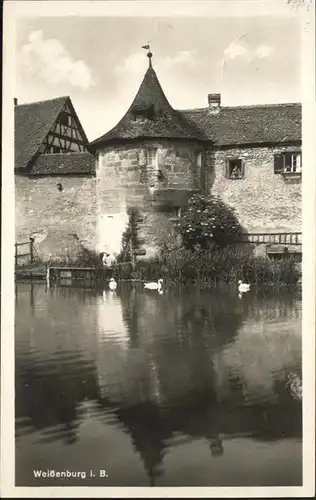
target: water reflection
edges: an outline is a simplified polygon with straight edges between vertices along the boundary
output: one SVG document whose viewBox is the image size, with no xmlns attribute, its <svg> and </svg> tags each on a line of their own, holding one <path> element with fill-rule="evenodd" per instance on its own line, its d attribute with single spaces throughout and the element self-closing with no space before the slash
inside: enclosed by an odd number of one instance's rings
<svg viewBox="0 0 316 500">
<path fill-rule="evenodd" d="M 277 291 L 260 289 L 247 294 L 240 300 L 236 289 L 204 291 L 170 288 L 163 294 L 147 291 L 135 284 L 120 285 L 115 293 L 105 290 L 59 287 L 46 289 L 44 285 L 21 283 L 16 285 L 16 391 L 17 485 L 34 484 L 33 467 L 41 467 L 44 455 L 46 467 L 90 470 L 92 460 L 100 469 L 105 459 L 109 475 L 106 485 L 276 485 L 301 484 L 301 405 L 287 393 L 285 380 L 289 372 L 301 373 L 301 294 L 292 290 Z M 259 472 L 242 479 L 245 464 L 240 458 L 251 451 Z M 280 461 L 279 474 L 275 473 L 275 456 L 288 455 L 291 448 L 292 462 L 283 470 Z M 187 448 L 192 461 L 188 471 L 184 456 L 175 463 L 173 458 L 180 448 Z M 216 476 L 209 472 L 208 460 L 216 460 Z M 97 477 L 86 481 L 104 485 L 104 481 Z M 233 478 L 232 468 L 239 470 L 241 479 Z M 43 485 L 70 483 L 56 480 Z M 148 479 L 142 476 L 139 459 Z M 280 441 L 288 446 L 283 452 Z M 181 463 L 187 474 L 179 470 Z M 92 455 L 86 452 L 93 445 Z M 263 449 L 261 443 L 271 444 Z"/>
</svg>

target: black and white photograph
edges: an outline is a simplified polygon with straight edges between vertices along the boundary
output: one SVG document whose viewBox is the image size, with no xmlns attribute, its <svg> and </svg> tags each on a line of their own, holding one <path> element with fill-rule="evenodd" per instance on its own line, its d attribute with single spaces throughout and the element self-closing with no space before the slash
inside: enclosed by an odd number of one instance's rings
<svg viewBox="0 0 316 500">
<path fill-rule="evenodd" d="M 13 294 L 4 307 L 4 319 L 12 320 L 11 330 L 2 328 L 2 366 L 3 390 L 11 390 L 12 406 L 2 404 L 2 456 L 2 482 L 4 496 L 95 496 L 156 495 L 183 496 L 313 496 L 314 432 L 314 406 L 315 276 L 313 265 L 315 254 L 315 149 L 309 136 L 315 123 L 311 81 L 306 76 L 313 63 L 310 41 L 314 35 L 314 2 L 297 0 L 213 2 L 181 2 L 168 2 L 18 2 L 5 3 L 4 71 L 9 75 L 4 82 L 5 152 L 9 161 L 3 162 L 3 279 L 11 280 L 2 293 Z"/>
</svg>

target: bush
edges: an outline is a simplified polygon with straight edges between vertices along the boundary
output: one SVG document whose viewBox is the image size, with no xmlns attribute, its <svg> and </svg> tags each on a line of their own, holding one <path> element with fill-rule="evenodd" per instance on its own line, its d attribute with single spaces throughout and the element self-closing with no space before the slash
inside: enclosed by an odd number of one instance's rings
<svg viewBox="0 0 316 500">
<path fill-rule="evenodd" d="M 133 267 L 131 263 L 129 262 L 121 262 L 123 263 L 119 263 L 115 264 L 110 268 L 112 272 L 113 277 L 114 277 L 118 280 L 128 280 L 133 278 Z"/>
<path fill-rule="evenodd" d="M 101 257 L 98 253 L 83 246 L 81 246 L 76 254 L 72 256 L 68 254 L 61 254 L 50 258 L 47 262 L 48 265 L 73 266 L 76 267 L 102 267 L 102 262 Z"/>
<path fill-rule="evenodd" d="M 181 218 L 177 223 L 177 227 L 182 237 L 184 248 L 192 249 L 198 245 L 203 249 L 207 249 L 214 243 L 221 247 L 234 242 L 242 230 L 238 220 L 233 209 L 229 207 L 221 200 L 217 197 L 213 196 L 206 197 L 201 195 L 193 195 L 189 201 L 188 207 Z"/>
</svg>

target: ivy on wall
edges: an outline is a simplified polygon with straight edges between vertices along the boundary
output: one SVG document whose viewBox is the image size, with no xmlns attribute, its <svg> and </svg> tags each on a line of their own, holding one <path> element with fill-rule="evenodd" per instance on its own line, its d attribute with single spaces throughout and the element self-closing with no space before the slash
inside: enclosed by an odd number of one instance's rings
<svg viewBox="0 0 316 500">
<path fill-rule="evenodd" d="M 128 222 L 127 227 L 123 234 L 122 233 L 121 251 L 117 258 L 117 262 L 135 262 L 137 255 L 143 254 L 141 247 L 141 241 L 138 237 L 139 227 L 139 222 L 143 221 L 138 209 L 132 207 L 128 209 Z"/>
</svg>

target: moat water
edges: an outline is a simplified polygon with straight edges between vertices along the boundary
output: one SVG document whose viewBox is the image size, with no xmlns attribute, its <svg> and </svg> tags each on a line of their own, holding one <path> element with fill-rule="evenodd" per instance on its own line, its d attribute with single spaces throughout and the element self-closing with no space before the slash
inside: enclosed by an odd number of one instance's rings
<svg viewBox="0 0 316 500">
<path fill-rule="evenodd" d="M 115 293 L 105 290 L 68 287 L 48 287 L 44 284 L 16 283 L 16 486 L 293 486 L 302 484 L 302 405 L 290 395 L 286 382 L 290 371 L 301 375 L 301 290 L 254 289 L 239 299 L 236 287 L 208 290 L 168 288 L 163 294 L 144 290 L 141 284 L 120 284 Z M 54 477 L 38 477 L 42 472 L 53 471 Z M 56 477 L 63 472 L 66 476 L 76 472 L 77 477 Z"/>
</svg>

